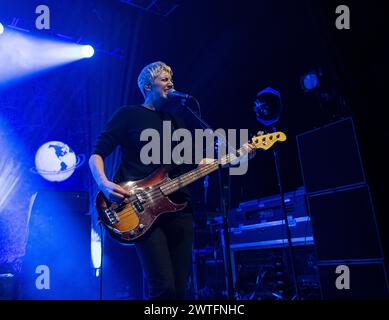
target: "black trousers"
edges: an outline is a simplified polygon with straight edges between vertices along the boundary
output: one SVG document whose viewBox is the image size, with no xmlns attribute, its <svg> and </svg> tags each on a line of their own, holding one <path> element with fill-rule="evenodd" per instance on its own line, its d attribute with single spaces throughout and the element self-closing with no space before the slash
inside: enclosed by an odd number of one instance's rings
<svg viewBox="0 0 389 320">
<path fill-rule="evenodd" d="M 153 300 L 164 299 L 185 299 L 185 293 L 188 277 L 190 273 L 192 258 L 193 236 L 193 212 L 191 208 L 186 208 L 182 211 L 174 213 L 166 213 L 161 215 L 156 223 L 147 235 L 139 241 L 135 243 L 136 249 L 147 281 L 148 293 L 147 299 Z"/>
</svg>

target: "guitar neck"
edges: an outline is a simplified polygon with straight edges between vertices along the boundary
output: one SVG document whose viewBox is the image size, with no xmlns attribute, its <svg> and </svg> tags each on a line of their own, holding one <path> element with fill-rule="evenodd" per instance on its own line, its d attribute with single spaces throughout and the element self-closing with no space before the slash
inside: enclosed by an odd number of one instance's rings
<svg viewBox="0 0 389 320">
<path fill-rule="evenodd" d="M 217 170 L 219 166 L 218 160 L 214 160 L 212 163 L 204 164 L 182 175 L 162 184 L 160 187 L 162 192 L 166 195 L 168 195 L 188 185 L 209 174 Z M 233 154 L 229 154 L 222 157 L 220 163 L 221 166 L 225 166 L 239 158 Z M 240 148 L 237 152 L 242 155 L 243 148 Z"/>
<path fill-rule="evenodd" d="M 160 186 L 161 191 L 166 195 L 168 195 L 184 187 L 201 178 L 218 169 L 219 165 L 218 160 L 214 160 L 213 162 L 206 164 L 201 165 L 197 168 L 186 173 L 178 177 L 168 181 L 164 183 Z M 253 138 L 251 142 L 251 146 L 257 149 L 268 150 L 275 142 L 280 141 L 286 141 L 286 135 L 282 132 L 274 132 L 269 134 L 264 135 L 260 135 Z M 222 157 L 220 161 L 220 165 L 224 166 L 238 159 L 238 157 L 234 154 L 228 154 Z M 240 158 L 247 152 L 243 147 L 236 151 Z"/>
</svg>

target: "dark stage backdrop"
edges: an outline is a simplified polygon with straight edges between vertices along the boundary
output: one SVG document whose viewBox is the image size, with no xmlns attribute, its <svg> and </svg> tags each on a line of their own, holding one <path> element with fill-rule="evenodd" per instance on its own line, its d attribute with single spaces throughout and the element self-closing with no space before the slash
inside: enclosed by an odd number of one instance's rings
<svg viewBox="0 0 389 320">
<path fill-rule="evenodd" d="M 19 169 L 21 178 L 7 205 L 6 210 L 19 217 L 17 224 L 9 222 L 3 215 L 0 227 L 9 231 L 0 233 L 0 263 L 10 263 L 23 254 L 24 236 L 19 235 L 25 226 L 30 196 L 40 190 L 70 190 L 89 191 L 92 200 L 97 190 L 85 162 L 66 182 L 50 183 L 31 173 L 36 149 L 47 140 L 59 140 L 67 143 L 79 154 L 89 157 L 94 140 L 113 112 L 122 105 L 143 102 L 135 81 L 143 65 L 160 59 L 173 67 L 176 89 L 193 94 L 201 103 L 203 116 L 213 128 L 247 128 L 253 134 L 262 127 L 255 121 L 252 106 L 257 92 L 268 86 L 280 90 L 285 109 L 278 127 L 287 134 L 289 139 L 281 148 L 282 173 L 286 191 L 294 190 L 302 185 L 295 140 L 295 135 L 346 115 L 352 115 L 356 123 L 368 180 L 371 186 L 384 241 L 388 231 L 384 224 L 386 197 L 384 185 L 387 169 L 384 152 L 388 134 L 385 113 L 386 103 L 385 79 L 388 69 L 386 60 L 388 49 L 381 36 L 384 31 L 384 11 L 376 1 L 365 2 L 347 1 L 351 11 L 351 30 L 336 30 L 335 25 L 337 1 L 215 1 L 180 1 L 181 5 L 169 16 L 163 17 L 124 4 L 119 1 L 87 0 L 83 1 L 45 1 L 51 9 L 52 32 L 68 35 L 97 48 L 95 57 L 59 67 L 0 89 L 0 117 L 8 129 L 0 134 L 14 152 L 11 157 Z M 248 175 L 231 178 L 232 206 L 244 201 L 278 193 L 272 156 L 269 152 L 260 154 L 250 162 Z M 304 92 L 300 86 L 300 76 L 315 68 L 321 68 L 326 76 L 328 86 L 342 102 L 320 103 L 315 96 Z M 13 1 L 1 6 L 0 19 L 5 23 L 16 16 L 21 17 L 20 24 L 32 30 L 34 22 L 30 16 L 40 1 Z M 219 206 L 216 176 L 211 176 L 207 209 L 214 210 Z M 117 152 L 107 160 L 107 172 L 113 174 L 120 156 Z M 203 186 L 199 183 L 193 188 L 196 201 L 201 204 Z M 37 35 L 53 36 L 48 32 L 31 31 Z M 20 210 L 12 205 L 16 199 Z"/>
</svg>

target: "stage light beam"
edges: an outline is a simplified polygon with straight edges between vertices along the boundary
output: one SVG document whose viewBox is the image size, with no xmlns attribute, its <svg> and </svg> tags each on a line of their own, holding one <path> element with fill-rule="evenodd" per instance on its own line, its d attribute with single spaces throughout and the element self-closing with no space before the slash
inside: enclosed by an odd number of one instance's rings
<svg viewBox="0 0 389 320">
<path fill-rule="evenodd" d="M 4 27 L 1 23 L 0 21 L 0 36 L 4 31 Z"/>
<path fill-rule="evenodd" d="M 73 62 L 89 57 L 93 56 L 94 52 L 93 47 L 78 44 L 38 37 L 29 34 L 25 34 L 12 30 L 8 30 L 1 36 L 0 47 L 0 86 L 9 84 L 14 81 L 22 79 L 26 77 Z"/>
</svg>

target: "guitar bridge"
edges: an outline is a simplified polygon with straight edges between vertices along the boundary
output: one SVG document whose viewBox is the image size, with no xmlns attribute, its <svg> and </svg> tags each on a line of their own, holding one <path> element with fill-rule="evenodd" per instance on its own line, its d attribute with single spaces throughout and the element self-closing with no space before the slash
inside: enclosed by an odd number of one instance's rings
<svg viewBox="0 0 389 320">
<path fill-rule="evenodd" d="M 104 212 L 109 221 L 111 225 L 115 224 L 119 222 L 119 218 L 115 210 L 111 208 L 107 208 L 109 209 L 104 210 Z"/>
</svg>

